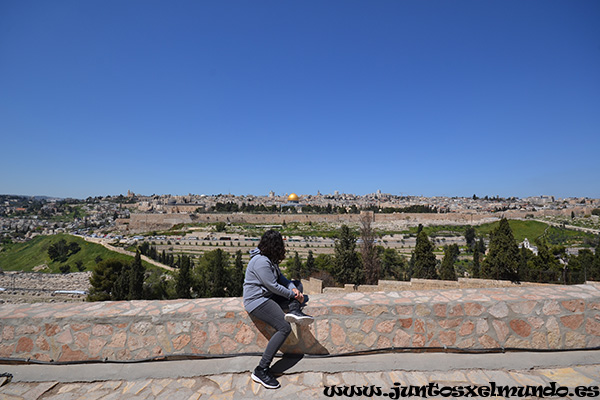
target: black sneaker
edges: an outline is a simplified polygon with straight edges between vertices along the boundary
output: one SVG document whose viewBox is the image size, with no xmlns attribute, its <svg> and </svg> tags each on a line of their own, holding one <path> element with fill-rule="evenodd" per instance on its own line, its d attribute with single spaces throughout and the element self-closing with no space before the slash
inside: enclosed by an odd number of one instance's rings
<svg viewBox="0 0 600 400">
<path fill-rule="evenodd" d="M 268 389 L 276 389 L 280 387 L 280 383 L 271 375 L 269 368 L 256 367 L 254 371 L 251 376 L 254 381 L 261 384 Z"/>
<path fill-rule="evenodd" d="M 298 310 L 290 310 L 289 312 L 285 314 L 285 317 L 284 317 L 286 321 L 295 323 L 299 325 L 307 325 L 311 324 L 314 320 L 314 318 L 313 317 L 303 313 L 302 311 Z"/>
</svg>

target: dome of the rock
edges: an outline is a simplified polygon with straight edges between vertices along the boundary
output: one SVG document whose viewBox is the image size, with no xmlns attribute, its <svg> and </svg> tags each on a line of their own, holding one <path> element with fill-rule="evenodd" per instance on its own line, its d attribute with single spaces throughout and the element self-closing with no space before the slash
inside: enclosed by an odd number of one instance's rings
<svg viewBox="0 0 600 400">
<path fill-rule="evenodd" d="M 295 193 L 291 193 L 288 197 L 288 201 L 292 202 L 296 202 L 299 201 L 299 197 Z"/>
</svg>

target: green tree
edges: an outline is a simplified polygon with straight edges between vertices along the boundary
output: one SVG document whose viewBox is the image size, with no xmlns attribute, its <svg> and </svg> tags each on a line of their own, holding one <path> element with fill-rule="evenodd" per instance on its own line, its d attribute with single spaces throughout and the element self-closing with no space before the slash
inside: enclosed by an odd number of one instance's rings
<svg viewBox="0 0 600 400">
<path fill-rule="evenodd" d="M 478 242 L 478 249 L 481 256 L 485 255 L 486 251 L 486 246 L 483 238 L 480 238 Z"/>
<path fill-rule="evenodd" d="M 532 267 L 532 263 L 535 256 L 532 251 L 522 246 L 519 250 L 519 271 L 518 276 L 524 281 L 535 281 L 534 274 Z"/>
<path fill-rule="evenodd" d="M 229 254 L 219 248 L 210 252 L 206 252 L 200 260 L 197 269 L 194 290 L 199 297 L 226 297 L 229 293 L 230 278 L 228 277 L 229 265 Z"/>
<path fill-rule="evenodd" d="M 125 263 L 116 259 L 111 259 L 99 262 L 93 269 L 90 279 L 90 283 L 91 287 L 88 296 L 88 301 L 104 301 L 113 299 L 113 293 L 115 286 L 115 284 L 125 266 Z"/>
<path fill-rule="evenodd" d="M 536 243 L 538 249 L 538 253 L 532 260 L 533 263 L 534 281 L 547 283 L 548 282 L 556 282 L 563 281 L 564 277 L 562 275 L 563 269 L 559 261 L 550 250 L 546 241 L 542 239 L 536 239 L 535 243 Z"/>
<path fill-rule="evenodd" d="M 50 245 L 48 249 L 48 255 L 52 261 L 60 262 L 64 262 L 68 259 L 69 253 L 69 247 L 65 239 L 61 239 L 56 242 Z"/>
<path fill-rule="evenodd" d="M 173 284 L 173 280 L 167 280 L 167 275 L 157 270 L 149 270 L 146 278 L 144 284 L 144 294 L 143 298 L 149 300 L 159 300 L 168 299 L 176 296 L 169 296 L 169 285 L 172 289 Z"/>
<path fill-rule="evenodd" d="M 351 284 L 358 285 L 363 282 L 363 275 L 362 266 L 356 250 L 356 239 L 355 235 L 347 225 L 342 225 L 335 244 L 333 275 L 336 280 L 342 284 Z"/>
<path fill-rule="evenodd" d="M 497 228 L 492 231 L 490 235 L 489 252 L 482 264 L 481 273 L 482 277 L 487 279 L 519 281 L 518 270 L 519 251 L 509 224 L 507 218 L 502 218 Z"/>
<path fill-rule="evenodd" d="M 116 277 L 111 293 L 111 300 L 128 300 L 130 296 L 131 269 L 131 264 L 124 263 L 122 268 Z"/>
<path fill-rule="evenodd" d="M 444 246 L 444 256 L 440 268 L 440 279 L 445 280 L 457 280 L 456 273 L 454 266 L 455 263 L 459 254 L 459 249 L 457 245 L 453 244 L 454 245 Z"/>
<path fill-rule="evenodd" d="M 299 257 L 298 252 L 295 252 L 294 257 L 286 262 L 286 274 L 289 279 L 301 279 L 301 273 L 303 269 L 303 264 Z"/>
<path fill-rule="evenodd" d="M 335 262 L 335 260 L 331 255 L 327 254 L 318 254 L 316 258 L 315 259 L 315 266 L 317 271 L 326 271 L 332 273 L 333 273 Z"/>
<path fill-rule="evenodd" d="M 597 248 L 595 256 L 590 249 L 580 249 L 577 255 L 572 255 L 569 260 L 567 268 L 572 278 L 570 283 L 583 283 L 588 280 L 595 281 L 599 281 L 600 277 L 598 265 L 598 250 Z"/>
<path fill-rule="evenodd" d="M 136 250 L 136 255 L 131 265 L 131 269 L 129 278 L 129 293 L 128 298 L 132 300 L 139 300 L 143 298 L 144 294 L 144 288 L 145 268 L 142 262 L 140 252 Z"/>
<path fill-rule="evenodd" d="M 471 251 L 472 251 L 476 244 L 475 239 L 476 241 L 476 236 L 475 229 L 470 226 L 466 228 L 465 233 L 465 238 L 467 246 L 470 252 Z"/>
<path fill-rule="evenodd" d="M 190 257 L 186 256 L 180 256 L 178 262 L 178 272 L 175 279 L 175 293 L 178 299 L 179 298 L 187 299 L 191 298 L 191 289 L 193 284 L 192 280 L 191 273 L 193 266 Z"/>
<path fill-rule="evenodd" d="M 67 264 L 64 264 L 60 266 L 59 269 L 61 273 L 66 274 L 71 272 L 71 266 Z"/>
<path fill-rule="evenodd" d="M 380 275 L 382 279 L 393 280 L 406 280 L 406 267 L 407 267 L 405 259 L 393 248 L 385 248 L 382 246 L 377 246 L 377 248 L 381 262 L 381 266 Z"/>
<path fill-rule="evenodd" d="M 233 270 L 231 271 L 230 296 L 233 297 L 241 297 L 243 294 L 243 286 L 245 270 L 244 264 L 242 258 L 242 251 L 238 250 L 235 254 L 235 258 Z"/>
<path fill-rule="evenodd" d="M 309 278 L 316 270 L 316 266 L 314 256 L 312 250 L 309 250 L 308 253 L 306 261 L 304 265 L 304 269 L 303 274 L 304 277 Z"/>
<path fill-rule="evenodd" d="M 473 253 L 473 261 L 471 273 L 471 277 L 474 278 L 479 278 L 480 276 L 480 256 L 479 247 L 475 246 Z"/>
<path fill-rule="evenodd" d="M 81 250 L 80 245 L 76 242 L 72 242 L 68 244 L 69 256 L 75 254 Z"/>
<path fill-rule="evenodd" d="M 370 213 L 361 214 L 361 226 L 360 230 L 361 236 L 360 251 L 364 274 L 366 284 L 373 285 L 377 285 L 380 275 L 380 262 L 379 255 L 376 248 L 375 243 L 376 236 L 371 224 L 372 215 Z"/>
<path fill-rule="evenodd" d="M 224 222 L 217 222 L 215 225 L 215 230 L 218 232 L 225 232 L 226 228 L 226 223 Z"/>
<path fill-rule="evenodd" d="M 413 253 L 414 257 L 414 263 L 411 277 L 426 279 L 438 279 L 436 268 L 437 261 L 433 252 L 434 248 L 427 235 L 422 229 L 417 236 L 415 249 Z"/>
</svg>

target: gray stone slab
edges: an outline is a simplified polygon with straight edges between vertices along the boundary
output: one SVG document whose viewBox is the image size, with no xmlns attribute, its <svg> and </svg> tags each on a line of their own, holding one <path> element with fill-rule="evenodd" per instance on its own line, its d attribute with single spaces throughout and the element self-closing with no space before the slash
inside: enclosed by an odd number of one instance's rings
<svg viewBox="0 0 600 400">
<path fill-rule="evenodd" d="M 470 370 L 527 370 L 531 368 L 546 368 L 576 366 L 593 366 L 599 364 L 600 351 L 577 351 L 573 352 L 548 352 L 539 353 L 519 352 L 499 354 L 413 353 L 402 353 L 323 358 L 307 357 L 296 359 L 277 359 L 273 366 L 273 370 L 289 374 L 311 372 L 318 372 L 330 374 L 346 372 L 379 372 L 402 371 L 408 374 L 412 371 L 430 372 L 437 371 Z M 234 373 L 250 373 L 258 363 L 260 357 L 250 356 L 239 357 L 193 360 L 114 364 L 108 363 L 65 365 L 3 365 L 3 371 L 13 374 L 13 382 L 62 382 L 125 381 L 152 379 L 196 377 Z"/>
</svg>

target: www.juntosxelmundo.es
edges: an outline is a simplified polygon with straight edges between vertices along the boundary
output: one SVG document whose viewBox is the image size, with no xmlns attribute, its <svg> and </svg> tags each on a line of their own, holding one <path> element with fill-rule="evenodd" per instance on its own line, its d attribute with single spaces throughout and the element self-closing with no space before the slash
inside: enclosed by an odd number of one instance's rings
<svg viewBox="0 0 600 400">
<path fill-rule="evenodd" d="M 555 382 L 551 382 L 547 385 L 529 386 L 519 386 L 497 385 L 494 381 L 486 385 L 442 386 L 436 383 L 418 386 L 395 383 L 393 387 L 386 389 L 379 386 L 369 385 L 363 385 L 325 386 L 323 393 L 328 397 L 353 397 L 357 396 L 370 397 L 383 397 L 391 399 L 414 397 L 427 398 L 438 397 L 450 397 L 454 398 L 475 397 L 485 398 L 490 397 L 518 398 L 527 397 L 547 398 L 568 397 L 594 398 L 600 396 L 600 386 L 579 386 L 572 388 L 560 386 Z"/>
</svg>

